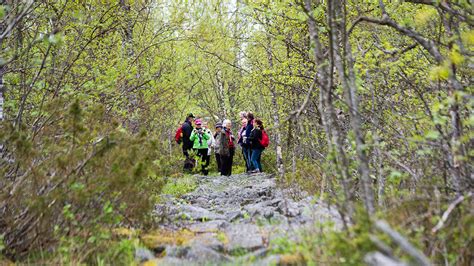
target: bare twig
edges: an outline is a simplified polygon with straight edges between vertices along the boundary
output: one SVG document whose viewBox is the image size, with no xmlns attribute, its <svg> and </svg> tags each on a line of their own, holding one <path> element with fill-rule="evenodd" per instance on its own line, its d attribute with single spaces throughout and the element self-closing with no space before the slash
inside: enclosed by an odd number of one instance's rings
<svg viewBox="0 0 474 266">
<path fill-rule="evenodd" d="M 431 264 L 428 258 L 420 251 L 411 244 L 410 245 L 409 241 L 396 231 L 391 228 L 385 221 L 379 220 L 375 222 L 375 227 L 379 230 L 383 232 L 387 235 L 404 251 L 414 259 L 415 259 L 418 265 L 427 266 Z"/>
<path fill-rule="evenodd" d="M 471 192 L 470 192 L 466 195 L 461 195 L 457 198 L 449 205 L 447 209 L 443 214 L 440 221 L 437 224 L 431 231 L 433 234 L 440 230 L 442 228 L 449 217 L 450 213 L 456 208 L 456 206 L 460 204 L 463 200 L 471 197 L 473 193 Z"/>
<path fill-rule="evenodd" d="M 13 30 L 17 23 L 19 23 L 23 17 L 27 15 L 34 3 L 34 1 L 30 0 L 26 5 L 22 12 L 8 25 L 4 32 L 1 33 L 0 37 L 0 41 L 7 37 L 9 33 Z"/>
</svg>

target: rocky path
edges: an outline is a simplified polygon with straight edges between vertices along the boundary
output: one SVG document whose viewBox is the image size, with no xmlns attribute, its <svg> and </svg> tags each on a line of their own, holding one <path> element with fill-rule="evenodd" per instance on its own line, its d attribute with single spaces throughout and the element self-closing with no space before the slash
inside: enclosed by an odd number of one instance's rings
<svg viewBox="0 0 474 266">
<path fill-rule="evenodd" d="M 335 210 L 317 202 L 311 196 L 299 195 L 298 200 L 290 196 L 290 191 L 277 187 L 276 179 L 271 176 L 264 174 L 247 175 L 242 174 L 228 177 L 220 176 L 199 177 L 198 187 L 194 191 L 179 198 L 169 197 L 166 204 L 157 205 L 156 212 L 159 216 L 167 218 L 159 229 L 150 234 L 143 236 L 142 240 L 149 249 L 137 249 L 137 258 L 149 265 L 239 265 L 243 264 L 252 265 L 267 265 L 278 264 L 283 257 L 271 251 L 273 239 L 285 237 L 297 240 L 300 232 L 304 227 L 314 226 L 317 222 L 332 221 L 338 224 L 339 219 Z"/>
</svg>

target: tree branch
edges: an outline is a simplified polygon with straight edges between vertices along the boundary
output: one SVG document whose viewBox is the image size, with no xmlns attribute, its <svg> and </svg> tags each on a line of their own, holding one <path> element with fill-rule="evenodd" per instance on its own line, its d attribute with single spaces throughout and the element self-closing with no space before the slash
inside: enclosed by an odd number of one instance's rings
<svg viewBox="0 0 474 266">
<path fill-rule="evenodd" d="M 379 220 L 375 222 L 375 227 L 379 230 L 383 232 L 387 235 L 404 251 L 409 255 L 417 261 L 417 265 L 427 266 L 431 265 L 431 264 L 427 257 L 421 252 L 417 249 L 406 239 L 400 234 L 396 231 L 391 228 L 385 221 Z"/>
<path fill-rule="evenodd" d="M 442 228 L 449 217 L 450 213 L 454 210 L 456 206 L 460 204 L 463 200 L 471 197 L 473 193 L 471 192 L 469 192 L 466 196 L 462 195 L 460 196 L 450 204 L 446 211 L 443 214 L 441 219 L 437 224 L 431 231 L 433 234 L 440 230 Z"/>
<path fill-rule="evenodd" d="M 383 15 L 382 19 L 378 19 L 361 16 L 356 19 L 353 24 L 349 29 L 348 34 L 350 35 L 355 27 L 361 22 L 366 22 L 374 24 L 388 26 L 409 37 L 413 39 L 430 53 L 438 63 L 441 63 L 444 59 L 439 50 L 433 41 L 427 39 L 420 34 L 408 28 L 402 26 L 397 23 L 387 15 Z"/>
</svg>

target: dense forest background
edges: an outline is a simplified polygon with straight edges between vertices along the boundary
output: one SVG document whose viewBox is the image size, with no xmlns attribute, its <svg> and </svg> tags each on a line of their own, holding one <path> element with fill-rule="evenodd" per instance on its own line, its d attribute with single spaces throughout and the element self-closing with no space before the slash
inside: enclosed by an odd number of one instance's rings
<svg viewBox="0 0 474 266">
<path fill-rule="evenodd" d="M 211 125 L 227 117 L 239 126 L 239 111 L 251 111 L 264 121 L 272 143 L 264 154 L 265 169 L 278 175 L 282 185 L 309 191 L 337 208 L 346 225 L 342 232 L 335 232 L 318 248 L 305 246 L 319 256 L 343 258 L 340 263 L 359 264 L 366 253 L 376 249 L 378 237 L 387 240 L 397 256 L 420 260 L 420 253 L 436 264 L 467 265 L 473 262 L 474 209 L 472 193 L 474 185 L 473 164 L 473 105 L 474 3 L 469 0 L 450 1 L 436 0 L 378 1 L 370 0 L 338 1 L 264 1 L 216 0 L 194 1 L 127 0 L 113 1 L 27 0 L 19 1 L 1 0 L 0 5 L 0 151 L 0 256 L 10 260 L 94 263 L 124 260 L 134 243 L 113 239 L 111 230 L 118 227 L 148 228 L 157 222 L 149 215 L 169 177 L 181 177 L 182 156 L 172 137 L 188 111 L 209 118 Z M 410 253 L 398 242 L 379 235 L 383 228 L 379 219 L 385 220 L 414 244 L 418 253 Z M 241 171 L 244 165 L 238 159 L 235 168 Z"/>
</svg>

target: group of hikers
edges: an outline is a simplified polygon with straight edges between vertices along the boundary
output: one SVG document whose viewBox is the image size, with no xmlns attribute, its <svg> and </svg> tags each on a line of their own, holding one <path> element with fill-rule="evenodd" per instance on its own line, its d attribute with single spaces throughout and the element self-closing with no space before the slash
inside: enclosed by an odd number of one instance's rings
<svg viewBox="0 0 474 266">
<path fill-rule="evenodd" d="M 230 176 L 232 173 L 233 160 L 237 146 L 241 147 L 243 158 L 245 162 L 247 173 L 258 173 L 263 171 L 261 163 L 261 157 L 262 153 L 269 143 L 269 138 L 260 119 L 255 119 L 251 112 L 240 112 L 241 126 L 238 131 L 236 139 L 232 131 L 232 122 L 228 119 L 215 123 L 215 131 L 213 132 L 207 127 L 207 122 L 195 117 L 192 113 L 188 114 L 185 121 L 176 131 L 175 138 L 178 144 L 182 143 L 182 149 L 185 157 L 184 168 L 184 172 L 190 172 L 195 166 L 195 160 L 192 155 L 191 150 L 197 156 L 201 167 L 201 173 L 208 176 L 212 152 L 214 149 L 218 172 L 222 175 Z"/>
</svg>

